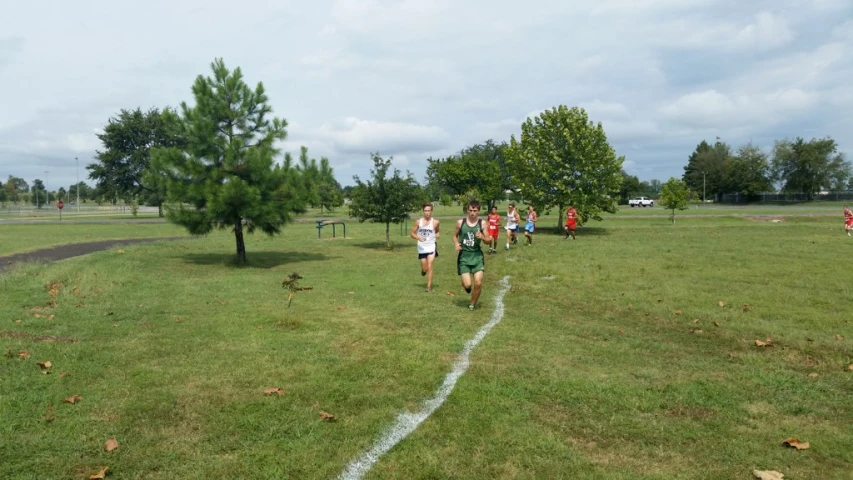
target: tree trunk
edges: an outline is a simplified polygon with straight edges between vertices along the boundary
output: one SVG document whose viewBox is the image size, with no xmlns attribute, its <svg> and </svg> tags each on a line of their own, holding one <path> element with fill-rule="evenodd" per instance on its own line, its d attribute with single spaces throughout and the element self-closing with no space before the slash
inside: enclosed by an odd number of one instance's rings
<svg viewBox="0 0 853 480">
<path fill-rule="evenodd" d="M 158 203 L 158 216 L 163 219 L 164 215 L 162 203 Z"/>
<path fill-rule="evenodd" d="M 390 248 L 390 223 L 388 222 L 386 222 L 386 248 Z"/>
<path fill-rule="evenodd" d="M 564 205 L 559 205 L 558 207 L 559 209 L 557 226 L 558 232 L 562 229 L 564 224 L 563 219 Z"/>
<path fill-rule="evenodd" d="M 242 220 L 238 220 L 235 225 L 234 229 L 236 242 L 237 253 L 238 261 L 241 263 L 246 263 L 246 254 L 243 233 L 242 224 Z"/>
</svg>

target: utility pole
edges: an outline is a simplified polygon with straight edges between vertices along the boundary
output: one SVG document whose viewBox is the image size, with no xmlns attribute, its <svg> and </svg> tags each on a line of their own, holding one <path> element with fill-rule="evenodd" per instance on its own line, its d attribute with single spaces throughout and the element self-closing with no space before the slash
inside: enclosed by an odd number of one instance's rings
<svg viewBox="0 0 853 480">
<path fill-rule="evenodd" d="M 706 203 L 706 183 L 705 179 L 706 175 L 704 171 L 703 172 L 703 203 Z"/>
<path fill-rule="evenodd" d="M 78 214 L 80 210 L 79 188 L 79 161 L 78 157 L 75 157 L 76 164 L 77 180 L 77 189 L 76 187 L 77 193 L 77 197 L 76 202 Z"/>
<path fill-rule="evenodd" d="M 49 205 L 49 200 L 50 202 L 49 195 L 49 190 L 48 186 L 49 180 L 49 171 L 45 171 L 46 177 L 45 183 L 46 197 L 46 205 Z"/>
</svg>

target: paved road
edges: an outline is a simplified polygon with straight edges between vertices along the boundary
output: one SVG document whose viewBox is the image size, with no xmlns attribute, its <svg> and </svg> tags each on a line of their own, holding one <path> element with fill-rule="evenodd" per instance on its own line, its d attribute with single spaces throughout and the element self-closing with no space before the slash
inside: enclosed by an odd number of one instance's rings
<svg viewBox="0 0 853 480">
<path fill-rule="evenodd" d="M 165 241 L 172 240 L 185 239 L 188 237 L 158 237 L 154 238 L 142 238 L 132 239 L 110 240 L 83 243 L 62 245 L 39 250 L 6 256 L 0 256 L 0 274 L 5 269 L 15 264 L 29 262 L 50 262 L 88 254 L 98 251 L 108 249 L 117 246 L 127 245 L 137 243 L 145 243 L 157 241 Z"/>
</svg>

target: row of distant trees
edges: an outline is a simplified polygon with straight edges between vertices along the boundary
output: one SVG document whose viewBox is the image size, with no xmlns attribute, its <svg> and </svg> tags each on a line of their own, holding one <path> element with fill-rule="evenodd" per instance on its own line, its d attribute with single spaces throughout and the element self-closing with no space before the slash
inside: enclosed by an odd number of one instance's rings
<svg viewBox="0 0 853 480">
<path fill-rule="evenodd" d="M 72 184 L 67 189 L 63 187 L 47 192 L 44 181 L 35 178 L 32 185 L 22 178 L 10 175 L 5 181 L 0 180 L 0 205 L 35 205 L 41 208 L 49 202 L 54 202 L 61 199 L 65 202 L 75 202 L 78 197 L 78 184 Z M 88 201 L 92 202 L 103 203 L 107 201 L 105 193 L 91 187 L 84 182 L 79 182 L 79 196 L 81 203 Z"/>
<path fill-rule="evenodd" d="M 689 156 L 682 179 L 691 190 L 708 198 L 718 198 L 722 195 L 738 193 L 748 200 L 759 198 L 761 193 L 772 192 L 805 194 L 808 199 L 813 199 L 814 195 L 822 191 L 835 192 L 853 190 L 853 168 L 838 149 L 836 141 L 832 137 L 816 138 L 807 141 L 800 136 L 794 139 L 777 140 L 768 153 L 750 142 L 734 150 L 728 143 L 717 140 L 713 145 L 703 140 Z"/>
</svg>

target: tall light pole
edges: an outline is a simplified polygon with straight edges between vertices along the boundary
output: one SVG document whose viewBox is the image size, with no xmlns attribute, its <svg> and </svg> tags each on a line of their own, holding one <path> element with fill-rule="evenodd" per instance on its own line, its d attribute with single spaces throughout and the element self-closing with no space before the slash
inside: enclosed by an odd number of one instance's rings
<svg viewBox="0 0 853 480">
<path fill-rule="evenodd" d="M 704 171 L 703 172 L 703 203 L 707 203 L 706 200 L 706 184 L 705 177 L 706 175 Z"/>
<path fill-rule="evenodd" d="M 77 180 L 77 197 L 76 201 L 77 209 L 78 213 L 80 210 L 79 189 L 79 161 L 78 157 L 75 157 L 76 164 Z"/>
<path fill-rule="evenodd" d="M 45 171 L 46 177 L 45 183 L 46 197 L 46 206 L 49 205 L 49 191 L 48 187 L 49 179 L 49 171 Z"/>
</svg>

